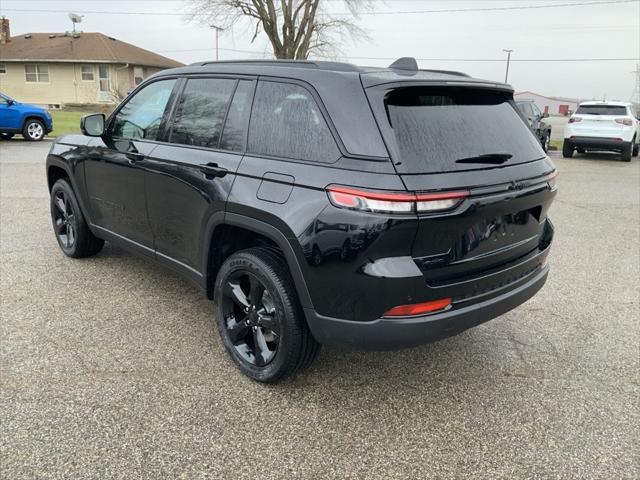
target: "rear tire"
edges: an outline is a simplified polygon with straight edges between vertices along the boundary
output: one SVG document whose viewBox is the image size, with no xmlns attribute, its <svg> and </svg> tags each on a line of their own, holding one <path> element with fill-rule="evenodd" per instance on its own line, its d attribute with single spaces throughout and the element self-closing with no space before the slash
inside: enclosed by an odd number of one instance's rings
<svg viewBox="0 0 640 480">
<path fill-rule="evenodd" d="M 103 248 L 104 240 L 95 237 L 87 225 L 72 188 L 67 179 L 62 178 L 56 181 L 52 188 L 50 205 L 53 228 L 59 245 L 64 254 L 73 258 L 82 258 L 95 255 Z"/>
<path fill-rule="evenodd" d="M 562 154 L 564 158 L 571 158 L 573 155 L 573 147 L 570 145 L 565 141 L 563 144 Z"/>
<path fill-rule="evenodd" d="M 0 133 L 0 139 L 3 140 L 10 140 L 13 138 L 14 134 L 12 133 Z"/>
<path fill-rule="evenodd" d="M 621 153 L 621 159 L 626 162 L 630 162 L 632 157 L 633 144 L 630 141 L 630 143 L 624 146 Z"/>
<path fill-rule="evenodd" d="M 634 142 L 633 144 L 632 155 L 633 157 L 637 157 L 639 155 L 640 145 L 640 144 Z"/>
<path fill-rule="evenodd" d="M 223 264 L 217 276 L 214 290 L 216 323 L 224 346 L 237 367 L 246 375 L 254 380 L 267 383 L 274 383 L 309 366 L 319 354 L 320 345 L 313 337 L 305 320 L 290 273 L 281 253 L 267 248 L 252 248 L 232 254 Z"/>
</svg>

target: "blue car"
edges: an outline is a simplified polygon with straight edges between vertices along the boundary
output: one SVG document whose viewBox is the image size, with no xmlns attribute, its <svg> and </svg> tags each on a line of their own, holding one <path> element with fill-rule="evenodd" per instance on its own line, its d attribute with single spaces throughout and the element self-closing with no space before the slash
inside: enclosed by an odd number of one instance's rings
<svg viewBox="0 0 640 480">
<path fill-rule="evenodd" d="M 0 137 L 3 139 L 11 139 L 16 133 L 20 133 L 27 141 L 39 141 L 43 139 L 45 135 L 51 132 L 53 127 L 52 118 L 48 111 L 44 109 L 31 104 L 21 103 L 0 92 Z"/>
</svg>

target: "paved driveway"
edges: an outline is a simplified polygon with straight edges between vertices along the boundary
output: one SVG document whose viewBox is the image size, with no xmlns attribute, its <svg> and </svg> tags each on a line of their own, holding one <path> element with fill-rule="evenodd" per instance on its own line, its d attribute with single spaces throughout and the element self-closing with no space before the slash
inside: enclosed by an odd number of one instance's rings
<svg viewBox="0 0 640 480">
<path fill-rule="evenodd" d="M 558 159 L 560 192 L 551 212 L 558 232 L 551 256 L 552 272 L 546 287 L 530 302 L 489 323 L 439 343 L 397 352 L 371 354 L 326 347 L 311 370 L 281 385 L 264 386 L 244 378 L 228 361 L 212 321 L 212 305 L 186 282 L 109 244 L 98 257 L 84 260 L 66 259 L 58 249 L 50 227 L 44 163 L 47 143 L 0 142 L 1 387 L 0 406 L 0 476 L 7 479 L 34 478 L 307 478 L 492 478 L 638 479 L 639 395 L 640 162 L 622 163 L 613 156 L 579 156 L 570 160 Z"/>
</svg>

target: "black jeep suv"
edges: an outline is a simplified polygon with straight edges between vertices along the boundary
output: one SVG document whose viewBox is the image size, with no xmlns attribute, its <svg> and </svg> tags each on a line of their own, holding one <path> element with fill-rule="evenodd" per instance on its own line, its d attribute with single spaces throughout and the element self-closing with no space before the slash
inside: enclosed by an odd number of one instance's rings
<svg viewBox="0 0 640 480">
<path fill-rule="evenodd" d="M 324 62 L 252 61 L 202 63 L 161 72 L 145 81 L 108 117 L 90 114 L 81 121 L 82 135 L 67 135 L 53 144 L 46 163 L 54 231 L 61 249 L 71 258 L 98 254 L 106 240 L 156 260 L 189 278 L 215 302 L 215 321 L 229 355 L 245 374 L 259 381 L 273 382 L 311 364 L 323 344 L 344 344 L 373 349 L 388 349 L 415 345 L 454 335 L 508 311 L 526 301 L 542 287 L 549 272 L 546 260 L 554 230 L 546 215 L 555 193 L 555 168 L 517 110 L 510 87 L 454 72 L 419 70 L 413 59 L 402 59 L 383 69 Z"/>
</svg>

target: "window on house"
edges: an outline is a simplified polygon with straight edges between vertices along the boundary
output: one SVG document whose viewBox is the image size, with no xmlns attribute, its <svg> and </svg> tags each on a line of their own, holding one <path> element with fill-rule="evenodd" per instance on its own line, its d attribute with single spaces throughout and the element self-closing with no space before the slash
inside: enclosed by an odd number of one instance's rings
<svg viewBox="0 0 640 480">
<path fill-rule="evenodd" d="M 81 68 L 81 77 L 83 81 L 94 81 L 95 77 L 94 65 L 82 65 Z"/>
<path fill-rule="evenodd" d="M 6 65 L 4 63 L 0 63 L 0 74 L 6 74 Z"/>
<path fill-rule="evenodd" d="M 48 83 L 49 79 L 48 64 L 25 64 L 25 74 L 26 82 L 41 83 Z"/>
<path fill-rule="evenodd" d="M 134 75 L 134 83 L 136 86 L 140 84 L 144 80 L 143 69 L 142 67 L 134 67 L 133 71 Z"/>
</svg>

